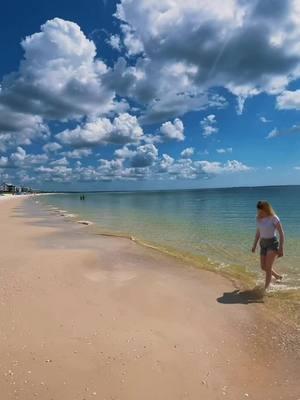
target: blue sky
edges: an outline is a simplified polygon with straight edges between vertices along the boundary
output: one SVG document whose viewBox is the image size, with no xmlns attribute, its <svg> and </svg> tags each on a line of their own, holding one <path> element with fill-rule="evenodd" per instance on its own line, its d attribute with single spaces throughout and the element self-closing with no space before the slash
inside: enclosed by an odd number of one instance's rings
<svg viewBox="0 0 300 400">
<path fill-rule="evenodd" d="M 290 184 L 300 184 L 300 7 L 297 1 L 262 0 L 216 0 L 210 4 L 203 0 L 166 0 L 72 1 L 65 0 L 46 2 L 31 0 L 6 2 L 0 6 L 1 51 L 0 76 L 0 180 L 51 190 L 93 190 L 158 189 Z"/>
</svg>

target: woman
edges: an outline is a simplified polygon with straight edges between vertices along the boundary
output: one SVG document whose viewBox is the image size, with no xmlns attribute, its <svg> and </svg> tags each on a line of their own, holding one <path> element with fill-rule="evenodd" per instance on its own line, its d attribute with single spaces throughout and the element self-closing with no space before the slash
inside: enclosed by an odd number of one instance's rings
<svg viewBox="0 0 300 400">
<path fill-rule="evenodd" d="M 282 276 L 273 269 L 273 265 L 276 257 L 283 257 L 284 234 L 282 226 L 278 217 L 275 213 L 271 205 L 266 201 L 259 201 L 257 204 L 257 229 L 252 250 L 253 254 L 255 252 L 258 241 L 260 240 L 260 246 L 261 268 L 266 272 L 265 283 L 265 290 L 269 287 L 271 281 L 272 275 L 278 280 L 282 280 Z M 276 230 L 279 234 L 279 243 L 275 233 Z"/>
</svg>

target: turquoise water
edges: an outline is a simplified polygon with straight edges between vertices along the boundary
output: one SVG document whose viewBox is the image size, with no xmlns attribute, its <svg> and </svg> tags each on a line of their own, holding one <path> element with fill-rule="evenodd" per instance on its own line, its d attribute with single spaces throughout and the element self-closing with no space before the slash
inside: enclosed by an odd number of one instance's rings
<svg viewBox="0 0 300 400">
<path fill-rule="evenodd" d="M 259 254 L 252 255 L 251 249 L 256 228 L 255 224 L 256 204 L 258 200 L 263 199 L 270 201 L 281 219 L 286 235 L 286 242 L 285 257 L 277 261 L 278 270 L 286 275 L 285 282 L 280 288 L 300 288 L 300 248 L 299 244 L 300 232 L 300 186 L 286 187 L 236 188 L 171 191 L 136 192 L 115 192 L 87 193 L 84 201 L 80 201 L 80 194 L 61 194 L 45 196 L 41 196 L 40 201 L 78 215 L 78 219 L 84 219 L 92 221 L 98 225 L 100 230 L 133 236 L 160 246 L 165 246 L 180 251 L 207 257 L 214 262 L 218 263 L 219 268 L 227 268 L 231 265 L 242 265 L 247 271 L 257 272 L 258 277 L 262 276 L 259 270 Z"/>
</svg>

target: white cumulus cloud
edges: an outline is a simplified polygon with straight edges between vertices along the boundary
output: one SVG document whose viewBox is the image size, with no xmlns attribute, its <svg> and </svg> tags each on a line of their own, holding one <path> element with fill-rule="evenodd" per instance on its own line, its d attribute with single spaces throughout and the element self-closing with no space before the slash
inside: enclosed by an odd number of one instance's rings
<svg viewBox="0 0 300 400">
<path fill-rule="evenodd" d="M 276 104 L 278 109 L 282 110 L 283 109 L 291 109 L 300 110 L 300 90 L 291 91 L 287 90 L 284 90 L 277 98 L 277 102 Z"/>
<path fill-rule="evenodd" d="M 59 143 L 55 142 L 50 142 L 48 143 L 43 146 L 43 150 L 46 152 L 55 152 L 62 149 L 62 147 Z"/>
<path fill-rule="evenodd" d="M 243 172 L 251 170 L 252 169 L 248 166 L 236 160 L 229 160 L 224 164 L 223 164 L 219 162 L 199 161 L 198 163 L 201 167 L 204 172 L 208 174 L 218 175 L 224 173 L 228 173 Z"/>
<path fill-rule="evenodd" d="M 184 126 L 182 122 L 179 118 L 176 118 L 173 122 L 169 121 L 163 123 L 160 129 L 160 131 L 163 135 L 165 138 L 170 139 L 179 140 L 177 141 L 182 141 L 185 139 L 184 132 Z"/>
<path fill-rule="evenodd" d="M 158 157 L 158 149 L 152 144 L 148 144 L 140 146 L 139 146 L 133 154 L 130 159 L 130 163 L 131 167 L 139 168 L 143 168 L 147 167 L 152 166 L 157 159 Z"/>
<path fill-rule="evenodd" d="M 109 144 L 123 144 L 139 142 L 143 137 L 143 131 L 136 117 L 127 113 L 123 113 L 111 120 L 107 118 L 98 118 L 93 121 L 86 123 L 82 125 L 78 125 L 75 129 L 71 130 L 68 129 L 56 135 L 57 140 L 64 144 L 80 147 L 84 147 Z"/>
<path fill-rule="evenodd" d="M 190 158 L 194 153 L 195 149 L 192 147 L 191 147 L 184 149 L 181 153 L 181 157 L 184 158 Z"/>
<path fill-rule="evenodd" d="M 218 129 L 216 125 L 217 123 L 216 116 L 213 114 L 208 114 L 200 123 L 200 124 L 202 128 L 202 135 L 205 137 L 207 137 L 213 134 L 218 132 Z"/>
<path fill-rule="evenodd" d="M 0 159 L 0 167 L 3 168 L 30 168 L 35 165 L 40 164 L 46 163 L 48 160 L 48 156 L 45 154 L 27 154 L 26 150 L 20 146 L 18 146 L 15 152 L 12 153 L 8 156 L 1 156 Z"/>
<path fill-rule="evenodd" d="M 24 58 L 21 63 L 18 71 L 7 76 L 2 80 L 0 94 L 0 145 L 5 146 L 22 144 L 27 145 L 31 143 L 32 139 L 48 133 L 46 124 L 48 120 L 67 120 L 78 119 L 87 116 L 103 114 L 114 109 L 118 106 L 114 101 L 115 93 L 103 83 L 104 76 L 107 71 L 107 67 L 104 62 L 96 58 L 96 48 L 93 42 L 87 38 L 76 23 L 57 18 L 53 18 L 41 26 L 41 31 L 26 37 L 21 44 L 24 51 Z"/>
<path fill-rule="evenodd" d="M 50 165 L 61 166 L 65 166 L 69 165 L 69 163 L 67 159 L 65 158 L 67 157 L 62 157 L 62 158 L 54 160 L 50 162 Z"/>
<path fill-rule="evenodd" d="M 75 149 L 71 151 L 62 152 L 61 154 L 66 157 L 68 158 L 75 159 L 79 159 L 81 158 L 90 156 L 92 154 L 92 150 L 88 148 L 82 148 L 78 149 Z"/>
<path fill-rule="evenodd" d="M 204 0 L 141 0 L 137 1 L 121 0 L 117 7 L 116 16 L 119 20 L 123 31 L 123 43 L 128 53 L 137 56 L 136 67 L 129 66 L 123 69 L 122 74 L 118 74 L 120 70 L 114 73 L 120 78 L 115 81 L 116 85 L 129 93 L 139 101 L 147 106 L 146 114 L 151 118 L 163 117 L 159 112 L 159 105 L 163 104 L 165 120 L 171 117 L 175 101 L 179 109 L 185 106 L 188 100 L 195 99 L 188 106 L 189 111 L 199 108 L 204 93 L 219 86 L 225 88 L 238 98 L 237 109 L 241 114 L 246 99 L 264 92 L 272 95 L 280 93 L 285 90 L 290 82 L 300 77 L 300 9 L 298 0 L 257 0 L 253 1 L 231 0 L 224 1 L 218 0 L 208 2 Z M 152 102 L 157 105 L 154 113 Z"/>
<path fill-rule="evenodd" d="M 108 40 L 109 45 L 114 49 L 118 51 L 121 51 L 121 40 L 119 35 L 111 35 L 109 39 Z"/>
</svg>

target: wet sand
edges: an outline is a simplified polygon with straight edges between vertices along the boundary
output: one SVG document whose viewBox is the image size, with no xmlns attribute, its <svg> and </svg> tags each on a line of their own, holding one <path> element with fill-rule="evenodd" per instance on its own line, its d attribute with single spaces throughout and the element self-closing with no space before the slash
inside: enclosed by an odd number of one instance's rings
<svg viewBox="0 0 300 400">
<path fill-rule="evenodd" d="M 298 400 L 300 396 L 300 362 L 297 338 L 288 346 L 286 340 L 292 332 L 267 317 L 265 305 L 258 299 L 237 292 L 232 283 L 215 273 L 199 270 L 175 259 L 138 245 L 127 239 L 91 235 L 86 226 L 71 222 L 53 212 L 41 210 L 35 199 L 27 200 L 19 198 L 0 202 L 1 237 L 0 246 L 0 381 L 1 399 L 80 400 L 94 399 L 111 400 L 200 400 L 237 399 L 274 400 Z"/>
</svg>

